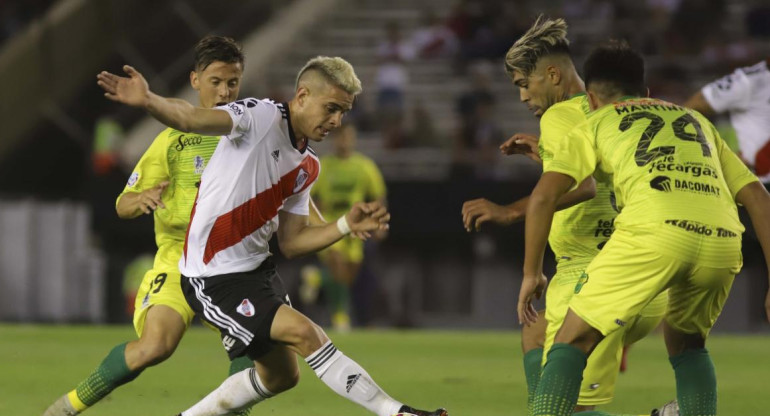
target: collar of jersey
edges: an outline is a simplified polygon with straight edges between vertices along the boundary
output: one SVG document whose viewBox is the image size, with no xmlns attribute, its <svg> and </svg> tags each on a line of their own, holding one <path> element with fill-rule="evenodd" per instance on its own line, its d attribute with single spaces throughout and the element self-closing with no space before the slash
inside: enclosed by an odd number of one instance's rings
<svg viewBox="0 0 770 416">
<path fill-rule="evenodd" d="M 584 92 L 580 92 L 575 94 L 574 94 L 569 97 L 568 99 L 571 99 L 582 96 L 584 96 L 587 94 Z"/>
<path fill-rule="evenodd" d="M 297 140 L 292 127 L 291 120 L 291 116 L 289 107 L 289 103 L 282 103 L 282 105 L 286 111 L 286 117 L 288 128 L 289 135 L 292 146 L 300 152 L 304 154 L 309 146 L 309 141 L 306 140 L 305 146 L 300 150 L 297 145 Z"/>
</svg>

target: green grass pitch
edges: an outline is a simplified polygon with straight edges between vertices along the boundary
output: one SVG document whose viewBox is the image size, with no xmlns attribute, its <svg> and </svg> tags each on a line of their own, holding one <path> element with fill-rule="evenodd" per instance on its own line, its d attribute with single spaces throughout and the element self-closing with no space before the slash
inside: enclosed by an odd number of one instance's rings
<svg viewBox="0 0 770 416">
<path fill-rule="evenodd" d="M 447 407 L 453 416 L 525 415 L 526 390 L 522 369 L 518 332 L 462 331 L 416 331 L 367 330 L 344 334 L 330 334 L 337 347 L 364 366 L 381 386 L 394 397 L 415 406 L 426 408 Z M 134 339 L 133 329 L 127 326 L 33 326 L 0 324 L 0 415 L 39 416 L 48 404 L 84 378 L 116 343 Z M 135 381 L 120 388 L 84 414 L 92 416 L 171 416 L 187 408 L 221 383 L 226 376 L 228 363 L 217 336 L 207 328 L 194 327 L 189 332 L 171 360 L 146 371 Z M 768 363 L 770 336 L 715 335 L 708 342 L 718 373 L 720 415 L 770 415 L 770 397 L 764 388 L 770 375 Z M 636 345 L 631 352 L 628 372 L 620 377 L 615 401 L 603 410 L 643 414 L 674 397 L 674 382 L 661 337 L 654 335 Z M 301 416 L 366 415 L 366 411 L 339 397 L 318 380 L 305 364 L 301 363 L 302 374 L 299 387 L 258 405 L 251 415 Z"/>
</svg>

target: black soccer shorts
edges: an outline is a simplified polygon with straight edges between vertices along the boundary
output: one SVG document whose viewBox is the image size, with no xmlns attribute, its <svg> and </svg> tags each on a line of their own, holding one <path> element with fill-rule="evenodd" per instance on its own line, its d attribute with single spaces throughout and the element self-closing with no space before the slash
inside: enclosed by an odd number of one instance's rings
<svg viewBox="0 0 770 416">
<path fill-rule="evenodd" d="M 217 328 L 220 332 L 222 343 L 231 360 L 244 355 L 254 360 L 269 352 L 275 344 L 270 338 L 270 330 L 277 310 L 283 304 L 291 306 L 288 295 L 271 258 L 267 258 L 255 271 L 226 274 L 201 278 L 190 278 L 182 275 L 182 289 L 186 299 L 195 313 L 202 319 Z"/>
</svg>

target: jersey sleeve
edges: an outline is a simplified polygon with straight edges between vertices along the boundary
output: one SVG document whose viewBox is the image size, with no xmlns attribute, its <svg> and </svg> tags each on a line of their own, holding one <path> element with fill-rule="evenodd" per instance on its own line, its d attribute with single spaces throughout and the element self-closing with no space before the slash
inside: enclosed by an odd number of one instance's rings
<svg viewBox="0 0 770 416">
<path fill-rule="evenodd" d="M 365 193 L 367 200 L 374 201 L 384 199 L 386 195 L 386 186 L 382 174 L 374 161 L 368 159 L 364 166 L 365 166 L 365 172 L 367 180 L 366 184 L 367 186 Z"/>
<path fill-rule="evenodd" d="M 314 186 L 310 186 L 300 192 L 289 197 L 285 201 L 282 209 L 280 210 L 293 214 L 307 216 L 309 215 L 309 206 L 311 190 Z"/>
<path fill-rule="evenodd" d="M 759 180 L 748 168 L 743 162 L 729 147 L 724 140 L 722 140 L 715 128 L 712 125 L 712 129 L 715 136 L 715 142 L 723 175 L 734 200 L 737 193 L 745 186 L 751 183 Z"/>
<path fill-rule="evenodd" d="M 167 142 L 171 129 L 166 129 L 156 137 L 140 159 L 129 177 L 126 185 L 123 190 L 118 196 L 116 200 L 116 207 L 121 198 L 127 193 L 131 192 L 138 193 L 156 186 L 161 182 L 170 178 L 167 155 Z"/>
<path fill-rule="evenodd" d="M 270 105 L 254 98 L 248 98 L 216 107 L 217 109 L 226 111 L 232 120 L 232 130 L 226 137 L 230 140 L 245 139 L 246 141 L 250 137 L 260 137 L 257 131 L 260 126 L 269 124 L 269 120 L 274 116 L 274 112 Z"/>
<path fill-rule="evenodd" d="M 558 104 L 546 112 L 541 119 L 540 124 L 541 133 L 538 144 L 540 156 L 543 162 L 543 169 L 546 170 L 553 160 L 556 152 L 563 144 L 571 130 L 585 120 L 585 115 L 579 109 L 568 106 L 560 106 Z"/>
<path fill-rule="evenodd" d="M 572 177 L 575 181 L 573 189 L 595 171 L 598 161 L 598 156 L 594 145 L 595 141 L 589 123 L 585 122 L 574 128 L 562 141 L 555 150 L 553 160 L 546 166 L 544 162 L 544 172 L 557 172 Z"/>
<path fill-rule="evenodd" d="M 704 97 L 711 107 L 718 113 L 738 109 L 746 109 L 751 95 L 751 86 L 748 78 L 739 70 L 736 71 L 704 86 L 701 90 Z"/>
</svg>

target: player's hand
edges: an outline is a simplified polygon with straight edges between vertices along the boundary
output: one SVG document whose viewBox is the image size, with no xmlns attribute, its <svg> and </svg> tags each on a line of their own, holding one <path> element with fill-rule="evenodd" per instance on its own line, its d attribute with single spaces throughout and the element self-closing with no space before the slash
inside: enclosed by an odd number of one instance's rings
<svg viewBox="0 0 770 416">
<path fill-rule="evenodd" d="M 538 318 L 538 312 L 532 303 L 533 297 L 540 299 L 548 283 L 547 279 L 544 274 L 540 273 L 539 275 L 535 275 L 529 276 L 525 275 L 521 286 L 517 308 L 519 320 L 519 325 L 523 324 L 529 326 L 534 325 Z"/>
<path fill-rule="evenodd" d="M 502 206 L 483 198 L 480 198 L 464 202 L 462 209 L 463 225 L 467 232 L 475 231 L 479 231 L 482 224 L 489 222 L 505 226 L 512 225 L 514 217 L 508 207 Z"/>
<path fill-rule="evenodd" d="M 506 155 L 521 154 L 526 156 L 538 163 L 542 165 L 542 161 L 539 155 L 538 144 L 538 138 L 533 135 L 522 133 L 517 133 L 504 142 L 500 147 L 501 152 Z"/>
<path fill-rule="evenodd" d="M 127 64 L 122 67 L 128 77 L 122 77 L 103 70 L 97 76 L 97 83 L 105 92 L 105 97 L 113 101 L 137 107 L 144 107 L 149 99 L 149 87 L 143 76 L 135 69 Z"/>
<path fill-rule="evenodd" d="M 371 237 L 371 232 L 379 230 L 387 230 L 389 227 L 388 223 L 390 219 L 390 214 L 385 207 L 379 202 L 373 202 L 367 203 L 359 202 L 354 204 L 350 211 L 346 215 L 348 224 L 354 237 L 365 240 Z"/>
<path fill-rule="evenodd" d="M 150 189 L 144 191 L 139 194 L 139 200 L 138 198 L 139 208 L 146 214 L 151 214 L 159 208 L 165 208 L 165 206 L 161 199 L 162 192 L 169 186 L 169 181 L 163 181 L 156 186 Z"/>
</svg>

